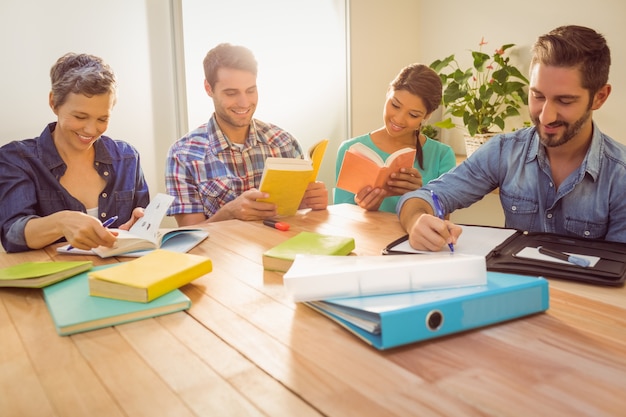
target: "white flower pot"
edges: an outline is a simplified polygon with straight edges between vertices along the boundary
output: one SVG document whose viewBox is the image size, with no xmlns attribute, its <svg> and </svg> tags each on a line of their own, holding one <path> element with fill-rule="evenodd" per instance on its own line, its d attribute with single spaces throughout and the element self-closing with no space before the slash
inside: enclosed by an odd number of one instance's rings
<svg viewBox="0 0 626 417">
<path fill-rule="evenodd" d="M 464 137 L 466 153 L 467 157 L 468 157 L 479 147 L 485 143 L 494 136 L 496 135 L 496 133 L 476 134 L 472 137 L 468 132 L 464 132 Z"/>
</svg>

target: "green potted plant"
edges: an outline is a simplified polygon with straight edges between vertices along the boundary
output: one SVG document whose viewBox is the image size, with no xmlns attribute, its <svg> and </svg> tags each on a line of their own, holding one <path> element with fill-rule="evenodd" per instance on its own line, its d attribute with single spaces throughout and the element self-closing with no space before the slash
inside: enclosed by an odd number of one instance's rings
<svg viewBox="0 0 626 417">
<path fill-rule="evenodd" d="M 439 141 L 438 137 L 438 133 L 439 133 L 437 129 L 434 125 L 428 124 L 427 124 L 422 127 L 421 131 L 423 134 L 431 139 Z"/>
<path fill-rule="evenodd" d="M 528 80 L 515 66 L 510 63 L 510 57 L 506 55 L 506 51 L 516 45 L 512 44 L 506 44 L 497 49 L 490 55 L 482 51 L 483 46 L 487 44 L 483 38 L 480 43 L 478 51 L 470 51 L 473 59 L 472 67 L 462 70 L 454 54 L 442 60 L 436 60 L 429 66 L 440 75 L 444 89 L 442 103 L 445 109 L 445 114 L 461 118 L 469 136 L 474 137 L 478 135 L 492 135 L 497 132 L 496 127 L 502 132 L 505 127 L 505 120 L 510 117 L 520 115 L 520 109 L 528 103 L 528 94 L 526 89 L 528 85 Z M 433 124 L 441 128 L 452 128 L 456 125 L 450 117 L 446 119 Z"/>
</svg>

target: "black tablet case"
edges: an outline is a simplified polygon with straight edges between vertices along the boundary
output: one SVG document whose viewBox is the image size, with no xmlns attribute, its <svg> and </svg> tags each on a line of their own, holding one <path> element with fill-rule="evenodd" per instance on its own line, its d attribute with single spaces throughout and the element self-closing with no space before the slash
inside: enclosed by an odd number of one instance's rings
<svg viewBox="0 0 626 417">
<path fill-rule="evenodd" d="M 527 232 L 517 231 L 491 251 L 486 257 L 487 270 L 501 272 L 561 279 L 610 286 L 622 286 L 626 279 L 626 244 L 624 243 L 575 237 L 539 232 Z M 514 256 L 518 252 L 527 247 L 538 247 L 541 246 L 559 251 L 599 257 L 601 259 L 592 267 L 584 267 L 525 258 Z M 383 250 L 383 254 L 389 255 L 406 253 L 393 250 L 396 245 L 406 240 L 409 236 L 404 236 L 391 243 Z"/>
<path fill-rule="evenodd" d="M 617 242 L 589 239 L 538 232 L 522 232 L 518 231 L 491 251 L 486 257 L 488 271 L 511 272 L 529 275 L 539 275 L 549 278 L 556 278 L 590 283 L 594 284 L 616 286 L 622 285 L 626 279 L 626 244 Z M 598 257 L 601 259 L 592 267 L 585 267 L 524 258 L 513 256 L 526 247 L 538 247 L 541 246 L 562 252 L 579 254 Z"/>
</svg>

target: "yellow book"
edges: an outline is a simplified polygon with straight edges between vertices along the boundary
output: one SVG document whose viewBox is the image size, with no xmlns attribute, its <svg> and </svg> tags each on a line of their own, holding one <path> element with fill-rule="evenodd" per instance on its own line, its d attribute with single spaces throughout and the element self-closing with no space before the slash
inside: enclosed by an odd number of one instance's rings
<svg viewBox="0 0 626 417">
<path fill-rule="evenodd" d="M 129 262 L 122 263 L 111 268 L 96 271 L 89 273 L 89 295 L 137 302 L 149 302 L 202 276 L 212 271 L 212 263 L 209 258 L 202 256 L 185 253 L 180 253 L 160 249 Z"/>
<path fill-rule="evenodd" d="M 316 180 L 328 143 L 328 139 L 325 139 L 312 146 L 309 150 L 308 159 L 292 158 L 284 158 L 270 157 L 266 159 L 259 190 L 268 193 L 271 197 L 264 199 L 258 199 L 261 201 L 271 202 L 277 205 L 278 215 L 287 216 L 295 214 L 301 202 L 309 183 L 313 182 Z"/>
<path fill-rule="evenodd" d="M 313 171 L 310 182 L 314 182 L 317 178 L 329 141 L 328 139 L 323 139 L 312 146 L 309 150 L 308 154 L 313 166 Z"/>
<path fill-rule="evenodd" d="M 333 255 L 340 256 L 350 254 L 355 248 L 355 241 L 352 237 L 331 235 L 327 235 L 311 232 L 301 232 L 290 239 L 288 239 L 264 252 L 262 258 L 264 269 L 281 272 L 286 272 L 290 268 L 298 254 L 315 255 Z"/>
</svg>

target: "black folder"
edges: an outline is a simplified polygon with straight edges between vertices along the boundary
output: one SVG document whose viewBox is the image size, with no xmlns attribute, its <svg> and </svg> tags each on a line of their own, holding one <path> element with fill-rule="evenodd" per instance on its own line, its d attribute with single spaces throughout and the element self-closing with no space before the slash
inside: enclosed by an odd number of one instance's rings
<svg viewBox="0 0 626 417">
<path fill-rule="evenodd" d="M 617 242 L 595 239 L 589 239 L 542 232 L 533 232 L 517 231 L 498 245 L 486 255 L 487 270 L 491 271 L 544 277 L 576 281 L 605 286 L 622 286 L 626 280 L 626 243 Z M 593 266 L 583 267 L 574 264 L 560 263 L 526 258 L 515 255 L 525 248 L 537 248 L 543 247 L 562 252 L 593 256 L 600 258 Z M 394 250 L 397 245 L 407 240 L 409 236 L 404 236 L 391 243 L 383 250 L 383 254 L 388 255 L 407 253 Z"/>
<path fill-rule="evenodd" d="M 492 250 L 486 257 L 487 269 L 492 271 L 507 272 L 529 275 L 540 275 L 549 278 L 556 278 L 602 285 L 615 286 L 623 285 L 626 278 L 626 244 L 602 240 L 590 239 L 539 232 L 523 232 L 519 231 L 510 237 Z M 515 256 L 518 252 L 527 247 L 532 247 L 536 248 L 541 246 L 565 253 L 574 253 L 601 258 L 595 265 L 588 267 L 581 267 L 576 265 L 564 264 L 524 258 Z"/>
</svg>

